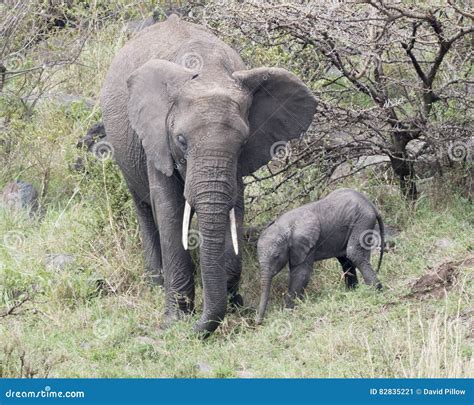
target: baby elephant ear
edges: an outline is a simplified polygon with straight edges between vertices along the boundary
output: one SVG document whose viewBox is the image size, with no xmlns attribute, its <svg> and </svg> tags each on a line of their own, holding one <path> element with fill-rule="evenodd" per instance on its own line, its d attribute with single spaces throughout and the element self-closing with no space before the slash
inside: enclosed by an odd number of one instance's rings
<svg viewBox="0 0 474 405">
<path fill-rule="evenodd" d="M 250 174 L 271 160 L 275 151 L 282 143 L 298 137 L 307 130 L 312 121 L 316 108 L 316 100 L 307 86 L 297 77 L 285 69 L 264 67 L 250 70 L 234 72 L 233 77 L 254 96 L 249 112 L 249 138 L 241 153 L 240 166 L 243 175 Z"/>
<path fill-rule="evenodd" d="M 131 126 L 140 138 L 148 160 L 160 171 L 170 177 L 173 172 L 173 162 L 168 140 L 166 124 L 166 117 L 171 106 L 173 97 L 186 82 L 194 77 L 195 73 L 175 63 L 158 59 L 152 59 L 133 72 L 127 81 L 129 95 L 128 106 L 128 115 Z"/>
</svg>

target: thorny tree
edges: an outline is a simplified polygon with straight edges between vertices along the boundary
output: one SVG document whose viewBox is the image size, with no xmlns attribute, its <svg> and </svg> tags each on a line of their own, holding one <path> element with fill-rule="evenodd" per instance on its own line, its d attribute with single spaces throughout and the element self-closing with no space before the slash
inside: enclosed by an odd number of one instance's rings
<svg viewBox="0 0 474 405">
<path fill-rule="evenodd" d="M 273 47 L 290 53 L 293 59 L 283 62 L 304 77 L 311 84 L 320 104 L 313 131 L 295 149 L 289 164 L 282 170 L 287 171 L 291 166 L 306 167 L 317 160 L 326 164 L 326 181 L 340 163 L 371 155 L 387 155 L 402 191 L 410 199 L 417 199 L 415 163 L 427 159 L 441 170 L 440 155 L 445 161 L 472 160 L 472 55 L 474 14 L 467 1 L 445 0 L 420 2 L 391 0 L 335 1 L 251 1 L 211 2 L 201 9 L 202 17 L 210 28 L 232 39 L 238 34 L 250 41 L 249 47 Z"/>
<path fill-rule="evenodd" d="M 90 30 L 90 24 L 79 20 L 77 16 L 72 17 L 68 4 L 59 2 L 51 3 L 39 1 L 6 0 L 0 7 L 0 91 L 6 97 L 21 102 L 27 111 L 31 112 L 40 97 L 58 85 L 62 80 L 56 78 L 58 73 L 63 67 L 76 62 L 80 55 Z M 8 82 L 16 84 L 8 86 Z"/>
<path fill-rule="evenodd" d="M 65 82 L 64 77 L 60 78 L 60 71 L 69 66 L 80 63 L 81 54 L 86 44 L 95 33 L 111 24 L 123 24 L 127 19 L 142 18 L 152 10 L 153 6 L 141 0 L 131 0 L 127 2 L 109 2 L 105 0 L 99 0 L 95 2 L 86 2 L 79 0 L 5 0 L 0 3 L 0 94 L 15 101 L 20 101 L 28 112 L 32 112 L 38 100 L 52 90 Z"/>
</svg>

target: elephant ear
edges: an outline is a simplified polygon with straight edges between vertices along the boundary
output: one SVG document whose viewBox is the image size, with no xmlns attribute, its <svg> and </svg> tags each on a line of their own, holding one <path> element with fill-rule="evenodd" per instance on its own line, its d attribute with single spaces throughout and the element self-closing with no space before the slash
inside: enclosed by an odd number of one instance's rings
<svg viewBox="0 0 474 405">
<path fill-rule="evenodd" d="M 249 138 L 242 151 L 239 164 L 243 175 L 249 175 L 272 159 L 272 155 L 278 146 L 277 142 L 285 142 L 298 137 L 307 130 L 312 121 L 316 108 L 316 100 L 307 86 L 297 77 L 285 69 L 277 68 L 258 68 L 250 70 L 233 72 L 233 77 L 254 96 L 249 111 Z"/>
<path fill-rule="evenodd" d="M 171 176 L 173 172 L 173 161 L 169 145 L 166 124 L 166 119 L 174 97 L 184 83 L 196 76 L 196 74 L 175 63 L 158 59 L 152 59 L 133 72 L 128 78 L 127 83 L 129 95 L 128 106 L 128 115 L 131 126 L 139 137 L 148 159 L 156 168 L 167 176 Z"/>
</svg>

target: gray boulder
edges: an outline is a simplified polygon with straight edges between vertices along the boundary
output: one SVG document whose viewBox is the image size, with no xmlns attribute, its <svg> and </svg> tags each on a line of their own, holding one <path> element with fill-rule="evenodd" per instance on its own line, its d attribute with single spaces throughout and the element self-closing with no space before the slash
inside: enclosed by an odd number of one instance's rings
<svg viewBox="0 0 474 405">
<path fill-rule="evenodd" d="M 6 208 L 14 211 L 29 210 L 32 212 L 36 211 L 38 207 L 38 194 L 34 186 L 29 183 L 20 180 L 16 180 L 6 184 L 2 191 L 1 198 L 1 205 Z"/>
<path fill-rule="evenodd" d="M 389 156 L 385 155 L 371 155 L 369 156 L 364 156 L 360 157 L 356 165 L 356 169 L 359 170 L 364 169 L 368 167 L 373 166 L 384 163 L 388 163 L 391 161 L 390 160 Z"/>
<path fill-rule="evenodd" d="M 48 254 L 45 258 L 45 263 L 46 267 L 52 270 L 56 269 L 58 270 L 62 270 L 66 268 L 67 266 L 75 261 L 75 257 L 71 255 L 65 254 Z"/>
<path fill-rule="evenodd" d="M 76 146 L 81 149 L 86 148 L 89 152 L 93 152 L 93 148 L 96 143 L 103 141 L 106 136 L 105 129 L 104 125 L 102 121 L 100 121 L 91 126 L 88 130 L 85 136 L 79 140 Z"/>
<path fill-rule="evenodd" d="M 147 18 L 142 20 L 137 20 L 129 21 L 125 26 L 125 31 L 129 33 L 135 33 L 140 31 L 147 27 L 152 25 L 156 23 L 156 22 L 153 16 L 151 16 Z"/>
</svg>

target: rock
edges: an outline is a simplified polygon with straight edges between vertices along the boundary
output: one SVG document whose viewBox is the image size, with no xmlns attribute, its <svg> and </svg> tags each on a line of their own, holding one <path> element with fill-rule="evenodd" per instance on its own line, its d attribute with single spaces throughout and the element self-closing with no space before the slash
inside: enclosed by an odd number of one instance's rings
<svg viewBox="0 0 474 405">
<path fill-rule="evenodd" d="M 65 254 L 48 254 L 45 258 L 45 264 L 47 268 L 54 269 L 62 270 L 66 268 L 67 266 L 75 261 L 75 257 L 71 255 Z"/>
<path fill-rule="evenodd" d="M 154 346 L 159 344 L 160 342 L 148 336 L 138 336 L 133 340 L 136 342 L 140 344 Z"/>
<path fill-rule="evenodd" d="M 84 161 L 81 157 L 78 157 L 74 163 L 70 164 L 69 165 L 70 170 L 76 171 L 79 172 L 85 172 L 86 168 Z"/>
<path fill-rule="evenodd" d="M 330 177 L 331 180 L 337 180 L 343 178 L 351 174 L 352 169 L 351 165 L 347 162 L 342 162 L 344 163 L 339 164 L 333 172 Z"/>
<path fill-rule="evenodd" d="M 208 363 L 204 362 L 198 362 L 196 365 L 197 369 L 202 373 L 208 374 L 212 373 L 213 369 L 212 368 Z"/>
<path fill-rule="evenodd" d="M 256 378 L 255 374 L 252 372 L 248 370 L 238 370 L 237 373 L 236 372 L 238 378 Z"/>
<path fill-rule="evenodd" d="M 83 103 L 87 109 L 92 109 L 96 105 L 96 101 L 90 98 L 77 95 L 59 92 L 50 92 L 44 94 L 38 99 L 37 104 L 38 105 L 51 102 L 59 104 L 64 107 L 69 108 L 76 103 Z M 35 95 L 30 97 L 25 97 L 25 101 L 30 102 L 35 102 L 39 96 Z"/>
<path fill-rule="evenodd" d="M 91 342 L 83 341 L 79 344 L 80 348 L 87 350 L 91 349 L 92 345 L 89 343 Z"/>
<path fill-rule="evenodd" d="M 79 140 L 77 144 L 77 148 L 87 148 L 88 152 L 93 152 L 93 148 L 96 143 L 106 138 L 105 128 L 103 122 L 97 122 L 89 128 L 85 136 Z"/>
<path fill-rule="evenodd" d="M 104 125 L 101 121 L 92 125 L 88 130 L 85 136 L 77 142 L 76 147 L 80 149 L 84 148 L 89 152 L 95 154 L 102 151 L 99 150 L 95 151 L 94 148 L 99 142 L 104 142 L 104 153 L 111 153 L 111 149 L 110 149 L 106 139 L 106 134 Z M 71 170 L 79 172 L 86 172 L 86 167 L 84 161 L 81 157 L 78 157 L 75 162 L 71 163 L 69 166 Z"/>
<path fill-rule="evenodd" d="M 430 194 L 434 189 L 435 191 L 436 187 L 437 179 L 433 176 L 431 177 L 422 179 L 417 181 L 416 184 L 418 192 L 424 194 Z"/>
<path fill-rule="evenodd" d="M 406 146 L 406 150 L 408 154 L 412 156 L 416 156 L 420 154 L 425 147 L 426 146 L 426 142 L 422 140 L 418 139 L 414 139 L 409 142 Z"/>
<path fill-rule="evenodd" d="M 62 105 L 69 107 L 75 103 L 83 103 L 88 109 L 92 109 L 96 105 L 96 101 L 90 98 L 85 97 L 78 95 L 63 93 L 57 93 L 49 95 L 49 99 L 54 101 Z"/>
<path fill-rule="evenodd" d="M 129 21 L 125 26 L 125 31 L 128 33 L 136 33 L 156 23 L 156 22 L 153 16 L 151 16 L 145 19 Z"/>
<path fill-rule="evenodd" d="M 1 204 L 8 209 L 18 211 L 25 209 L 35 213 L 38 207 L 38 194 L 33 185 L 20 180 L 16 180 L 7 184 L 2 191 L 1 200 Z"/>
<path fill-rule="evenodd" d="M 441 250 L 444 250 L 449 248 L 453 246 L 454 245 L 454 241 L 451 240 L 446 238 L 443 238 L 436 240 L 434 244 L 435 247 Z"/>
<path fill-rule="evenodd" d="M 370 166 L 375 166 L 384 163 L 390 162 L 390 160 L 389 156 L 385 155 L 374 155 L 370 156 L 361 156 L 358 160 L 355 167 L 355 170 L 359 170 L 364 169 Z"/>
<path fill-rule="evenodd" d="M 165 19 L 174 13 L 179 15 L 183 15 L 188 14 L 185 8 L 181 8 L 173 7 L 169 10 L 165 10 L 159 7 L 153 11 L 152 15 L 144 19 L 138 20 L 133 20 L 126 23 L 125 28 L 125 32 L 132 34 L 136 33 L 156 23 Z"/>
<path fill-rule="evenodd" d="M 416 174 L 418 178 L 422 179 L 431 178 L 438 175 L 442 172 L 441 165 L 439 159 L 435 156 L 431 154 L 424 154 L 416 159 L 414 163 L 414 169 Z"/>
<path fill-rule="evenodd" d="M 354 165 L 348 162 L 344 162 L 338 165 L 334 171 L 331 175 L 330 180 L 338 180 L 346 177 L 350 175 L 353 171 L 355 175 L 368 168 L 374 168 L 384 164 L 386 165 L 390 162 L 390 158 L 385 155 L 375 155 L 371 156 L 364 156 L 360 157 Z"/>
</svg>

